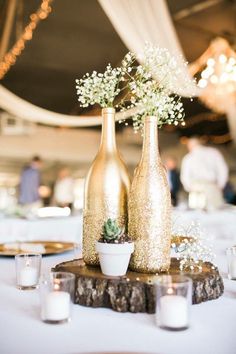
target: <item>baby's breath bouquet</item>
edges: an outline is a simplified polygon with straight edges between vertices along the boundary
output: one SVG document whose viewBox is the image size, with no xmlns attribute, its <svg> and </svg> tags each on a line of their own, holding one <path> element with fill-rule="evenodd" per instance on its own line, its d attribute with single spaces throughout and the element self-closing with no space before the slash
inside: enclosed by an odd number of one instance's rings
<svg viewBox="0 0 236 354">
<path fill-rule="evenodd" d="M 129 74 L 132 70 L 132 66 L 134 59 L 133 55 L 130 53 L 128 53 L 123 60 L 120 67 L 112 68 L 111 64 L 108 64 L 104 72 L 105 73 L 99 73 L 93 70 L 92 74 L 86 73 L 82 79 L 76 79 L 76 87 L 78 96 L 78 100 L 81 107 L 87 107 L 90 105 L 98 104 L 103 108 L 114 107 L 114 102 L 116 98 L 121 92 L 121 91 L 125 90 L 130 79 L 130 75 Z"/>
<path fill-rule="evenodd" d="M 184 111 L 180 96 L 174 93 L 180 90 L 178 83 L 181 72 L 178 59 L 172 56 L 167 49 L 160 48 L 150 44 L 146 44 L 142 56 L 139 57 L 130 52 L 126 54 L 119 67 L 113 68 L 109 63 L 103 73 L 99 73 L 93 70 L 92 74 L 86 73 L 83 78 L 76 80 L 76 86 L 79 102 L 82 107 L 97 104 L 102 108 L 115 107 L 119 110 L 124 111 L 128 109 L 134 108 L 137 113 L 132 117 L 134 129 L 136 131 L 142 128 L 144 119 L 147 116 L 154 115 L 158 117 L 158 124 L 160 127 L 164 124 L 184 124 Z M 184 89 L 188 85 L 192 85 L 192 82 L 186 77 Z M 137 65 L 138 59 L 142 64 Z"/>
<path fill-rule="evenodd" d="M 129 80 L 130 96 L 129 98 L 130 102 L 128 108 L 138 108 L 138 113 L 133 116 L 133 120 L 134 130 L 136 131 L 143 127 L 143 121 L 146 116 L 158 116 L 158 124 L 160 127 L 164 124 L 173 124 L 178 125 L 180 123 L 184 124 L 184 109 L 180 97 L 174 93 L 178 85 L 178 80 L 180 73 L 180 69 L 178 69 L 178 60 L 171 56 L 167 49 L 160 48 L 149 44 L 146 44 L 144 52 L 140 59 L 142 64 L 137 66 L 134 74 Z M 186 85 L 190 84 L 190 80 L 186 79 Z"/>
</svg>

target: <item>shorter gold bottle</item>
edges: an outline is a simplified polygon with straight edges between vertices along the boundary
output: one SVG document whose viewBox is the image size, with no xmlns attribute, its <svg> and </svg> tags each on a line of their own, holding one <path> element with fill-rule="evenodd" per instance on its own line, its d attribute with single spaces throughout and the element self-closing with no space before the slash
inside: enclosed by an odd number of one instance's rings
<svg viewBox="0 0 236 354">
<path fill-rule="evenodd" d="M 166 271 L 170 268 L 171 223 L 171 202 L 170 191 L 165 170 L 160 157 L 158 147 L 157 122 L 157 117 L 151 116 L 145 118 L 144 127 L 144 135 L 142 153 L 141 159 L 135 171 L 130 193 L 129 200 L 128 214 L 129 218 L 128 230 L 129 236 L 135 241 L 135 249 L 131 258 L 130 267 L 134 271 L 146 273 L 156 273 Z"/>
<path fill-rule="evenodd" d="M 119 225 L 127 230 L 128 214 L 128 195 L 130 186 L 130 182 L 126 166 L 121 158 L 116 146 L 115 129 L 115 109 L 111 108 L 106 108 L 102 110 L 102 120 L 103 118 L 101 143 L 98 153 L 90 169 L 86 178 L 85 185 L 84 208 L 83 213 L 83 259 L 87 265 L 99 265 L 98 256 L 95 249 L 95 243 L 100 238 L 103 224 L 109 218 L 117 220 Z"/>
</svg>

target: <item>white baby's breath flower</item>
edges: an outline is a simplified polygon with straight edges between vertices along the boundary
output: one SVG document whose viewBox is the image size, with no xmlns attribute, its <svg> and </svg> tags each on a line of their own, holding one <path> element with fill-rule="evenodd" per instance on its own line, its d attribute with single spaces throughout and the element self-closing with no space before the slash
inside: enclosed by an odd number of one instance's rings
<svg viewBox="0 0 236 354">
<path fill-rule="evenodd" d="M 180 73 L 178 66 L 178 60 L 169 54 L 168 50 L 147 44 L 141 57 L 138 57 L 132 53 L 127 53 L 121 63 L 121 67 L 113 68 L 108 64 L 103 74 L 95 71 L 90 74 L 86 73 L 82 79 L 76 79 L 76 85 L 78 100 L 82 107 L 88 107 L 89 105 L 98 104 L 103 108 L 113 106 L 115 98 L 123 91 L 125 95 L 119 106 L 116 102 L 116 107 L 123 111 L 126 109 L 137 108 L 138 113 L 133 118 L 133 122 L 134 130 L 136 131 L 142 128 L 145 116 L 150 115 L 158 115 L 158 124 L 160 127 L 164 124 L 173 124 L 178 125 L 179 121 L 183 125 L 184 117 L 183 105 L 180 100 L 180 97 L 174 94 L 176 85 L 179 89 L 178 80 Z M 141 58 L 141 64 L 136 66 L 136 59 Z"/>
<path fill-rule="evenodd" d="M 174 94 L 178 86 L 180 70 L 178 68 L 178 60 L 169 53 L 167 49 L 160 48 L 149 44 L 146 44 L 144 52 L 140 57 L 141 63 L 136 69 L 136 71 L 130 81 L 129 85 L 131 94 L 130 101 L 134 107 L 142 107 L 142 111 L 133 117 L 133 122 L 134 130 L 136 131 L 142 128 L 145 117 L 149 115 L 154 115 L 158 116 L 158 124 L 160 128 L 164 124 L 171 124 L 178 125 L 179 122 L 182 123 L 184 119 L 183 105 L 180 101 L 180 97 Z M 186 81 L 186 85 L 192 83 L 187 81 Z"/>
<path fill-rule="evenodd" d="M 180 270 L 183 271 L 196 271 L 194 270 L 200 271 L 202 270 L 202 266 L 204 262 L 213 262 L 215 258 L 215 255 L 212 250 L 212 246 L 209 245 L 209 241 L 203 231 L 199 223 L 193 222 L 187 227 L 184 225 L 179 226 L 177 230 L 174 231 L 175 237 L 179 235 L 187 237 L 177 246 L 175 243 L 172 247 L 175 251 L 180 261 Z"/>
<path fill-rule="evenodd" d="M 122 63 L 122 67 L 112 68 L 110 63 L 108 64 L 103 74 L 96 71 L 93 71 L 91 75 L 86 73 L 82 79 L 76 79 L 76 86 L 78 98 L 79 103 L 83 107 L 87 107 L 90 105 L 99 104 L 102 108 L 107 107 L 112 107 L 115 99 L 121 91 L 120 86 L 119 88 L 120 83 L 125 81 L 125 76 L 129 70 L 133 70 L 129 66 L 132 60 L 132 54 L 126 56 Z"/>
</svg>

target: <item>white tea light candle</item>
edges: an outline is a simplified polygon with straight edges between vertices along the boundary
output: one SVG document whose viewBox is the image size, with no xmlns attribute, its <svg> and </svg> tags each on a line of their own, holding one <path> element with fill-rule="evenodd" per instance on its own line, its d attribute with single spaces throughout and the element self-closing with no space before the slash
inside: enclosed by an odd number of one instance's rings
<svg viewBox="0 0 236 354">
<path fill-rule="evenodd" d="M 16 277 L 17 287 L 22 290 L 30 290 L 36 288 L 38 284 L 40 274 L 41 262 L 41 258 L 42 258 L 41 254 L 19 254 L 15 256 L 16 272 Z"/>
<path fill-rule="evenodd" d="M 41 307 L 41 319 L 45 322 L 51 324 L 57 324 L 64 323 L 69 321 L 71 316 L 71 302 L 73 302 L 74 292 L 75 275 L 68 272 L 52 272 L 46 277 L 42 277 L 40 283 Z"/>
<path fill-rule="evenodd" d="M 190 307 L 192 303 L 192 280 L 184 275 L 163 275 L 159 276 L 156 282 L 156 322 L 158 326 L 164 329 L 169 330 L 175 331 L 184 330 L 189 327 Z"/>
<path fill-rule="evenodd" d="M 183 296 L 173 295 L 165 295 L 160 298 L 160 311 L 158 315 L 160 316 L 160 324 L 161 326 L 175 329 L 187 327 L 188 325 L 188 304 L 187 300 Z"/>
<path fill-rule="evenodd" d="M 36 268 L 29 265 L 24 266 L 19 272 L 18 280 L 18 284 L 21 286 L 28 287 L 37 285 L 38 281 L 38 272 Z"/>
<path fill-rule="evenodd" d="M 70 316 L 70 294 L 66 292 L 62 291 L 54 291 L 47 294 L 44 300 L 43 313 L 42 315 L 45 321 L 57 321 L 68 320 Z"/>
</svg>

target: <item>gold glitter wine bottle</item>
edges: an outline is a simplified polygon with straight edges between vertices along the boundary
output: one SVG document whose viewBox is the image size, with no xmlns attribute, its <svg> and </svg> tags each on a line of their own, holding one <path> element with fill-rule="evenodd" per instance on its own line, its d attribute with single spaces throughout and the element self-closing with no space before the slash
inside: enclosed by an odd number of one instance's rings
<svg viewBox="0 0 236 354">
<path fill-rule="evenodd" d="M 142 153 L 141 159 L 135 171 L 130 193 L 129 198 L 129 206 L 128 211 L 129 219 L 128 230 L 129 236 L 135 241 L 135 249 L 131 259 L 130 268 L 135 271 L 147 273 L 156 273 L 169 270 L 170 264 L 171 225 L 171 198 L 166 173 L 159 154 L 158 146 L 157 123 L 157 117 L 153 116 L 145 117 L 144 128 L 144 133 Z"/>
<path fill-rule="evenodd" d="M 115 110 L 112 108 L 104 108 L 102 111 L 103 122 L 102 127 L 102 134 L 100 147 L 97 155 L 86 177 L 85 186 L 83 221 L 83 258 L 86 264 L 95 265 L 99 265 L 98 257 L 95 250 L 95 243 L 100 237 L 102 231 L 102 227 L 104 223 L 108 218 L 117 219 L 120 226 L 124 226 L 127 231 L 128 195 L 130 184 L 128 173 L 125 164 L 121 158 L 116 146 L 115 129 Z"/>
</svg>

